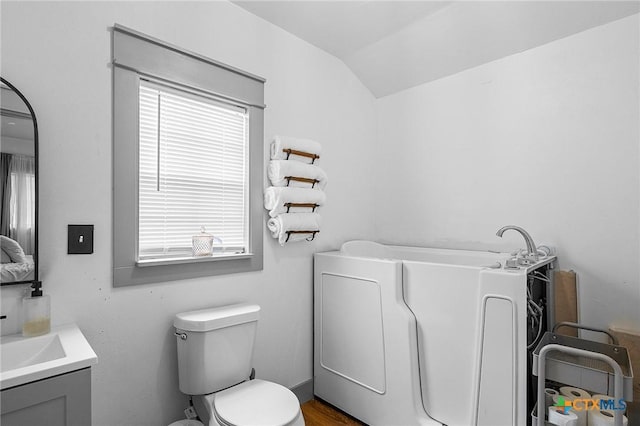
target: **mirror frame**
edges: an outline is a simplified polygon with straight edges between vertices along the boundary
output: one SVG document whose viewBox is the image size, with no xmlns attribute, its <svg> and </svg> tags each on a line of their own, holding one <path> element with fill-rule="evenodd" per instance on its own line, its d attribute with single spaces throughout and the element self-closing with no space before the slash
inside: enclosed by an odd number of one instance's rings
<svg viewBox="0 0 640 426">
<path fill-rule="evenodd" d="M 31 105 L 25 96 L 17 88 L 4 78 L 0 76 L 0 81 L 5 85 L 14 91 L 25 104 L 30 112 L 33 124 L 34 132 L 34 148 L 35 178 L 35 200 L 34 204 L 35 208 L 34 217 L 35 221 L 34 242 L 34 280 L 0 283 L 0 286 L 21 285 L 30 284 L 35 291 L 39 291 L 41 287 L 41 283 L 39 280 L 39 239 L 38 237 L 39 229 L 39 160 L 38 127 L 35 113 Z"/>
</svg>

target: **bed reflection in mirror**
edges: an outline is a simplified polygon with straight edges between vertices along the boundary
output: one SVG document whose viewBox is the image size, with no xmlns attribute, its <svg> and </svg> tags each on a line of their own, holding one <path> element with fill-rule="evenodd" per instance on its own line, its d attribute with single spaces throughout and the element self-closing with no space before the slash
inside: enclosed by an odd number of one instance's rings
<svg viewBox="0 0 640 426">
<path fill-rule="evenodd" d="M 0 143 L 0 237 L 1 271 L 0 282 L 4 285 L 11 283 L 29 282 L 35 279 L 35 260 L 37 247 L 36 238 L 36 163 L 35 159 L 36 147 L 34 124 L 30 110 L 18 94 L 3 82 L 0 87 L 1 138 Z"/>
</svg>

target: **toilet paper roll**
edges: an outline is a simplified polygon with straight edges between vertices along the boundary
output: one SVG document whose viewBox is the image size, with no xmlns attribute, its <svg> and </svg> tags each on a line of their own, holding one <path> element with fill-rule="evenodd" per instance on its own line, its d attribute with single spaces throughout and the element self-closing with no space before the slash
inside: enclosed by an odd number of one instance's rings
<svg viewBox="0 0 640 426">
<path fill-rule="evenodd" d="M 610 408 L 602 407 L 599 402 L 601 399 L 608 400 L 614 400 L 615 404 L 615 407 L 619 407 L 620 405 L 617 400 L 615 400 L 613 396 L 607 395 L 598 394 L 594 394 L 591 398 L 593 400 L 597 400 L 598 402 L 598 408 L 602 408 L 606 411 L 611 411 Z M 626 409 L 622 410 L 624 415 L 625 412 L 626 414 Z"/>
<path fill-rule="evenodd" d="M 589 426 L 610 426 L 615 425 L 615 412 L 612 410 L 590 410 L 588 415 L 589 417 Z M 628 426 L 628 420 L 626 416 L 623 416 L 623 426 Z"/>
<path fill-rule="evenodd" d="M 583 404 L 580 405 L 581 410 L 572 409 L 569 411 L 574 413 L 577 417 L 577 421 L 575 425 L 578 426 L 587 426 L 587 412 Z M 563 401 L 574 401 L 572 400 L 577 399 L 572 396 L 559 395 L 553 397 L 554 405 L 557 405 L 560 398 L 563 398 Z M 559 391 L 562 392 L 562 390 Z"/>
<path fill-rule="evenodd" d="M 554 389 L 550 388 L 545 388 L 545 407 L 547 408 L 554 405 L 553 397 L 559 395 L 558 391 Z"/>
<path fill-rule="evenodd" d="M 567 411 L 566 414 L 563 409 L 558 410 L 554 407 L 548 407 L 548 422 L 554 425 L 561 426 L 577 426 L 578 418 L 575 412 L 571 411 Z"/>
<path fill-rule="evenodd" d="M 579 388 L 567 386 L 562 386 L 564 387 L 560 387 L 559 392 L 562 395 L 566 397 L 570 397 L 573 399 L 591 399 L 591 394 L 584 390 Z"/>
</svg>

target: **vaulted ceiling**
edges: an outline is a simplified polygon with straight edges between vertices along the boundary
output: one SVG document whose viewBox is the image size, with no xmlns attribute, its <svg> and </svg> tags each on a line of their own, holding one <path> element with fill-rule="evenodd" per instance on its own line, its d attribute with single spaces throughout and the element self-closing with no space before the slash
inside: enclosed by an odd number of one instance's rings
<svg viewBox="0 0 640 426">
<path fill-rule="evenodd" d="M 334 55 L 343 61 L 360 79 L 376 97 L 381 97 L 550 42 L 640 12 L 640 2 L 634 1 L 389 1 L 376 0 L 360 1 L 249 1 L 237 0 L 235 4 Z"/>
</svg>

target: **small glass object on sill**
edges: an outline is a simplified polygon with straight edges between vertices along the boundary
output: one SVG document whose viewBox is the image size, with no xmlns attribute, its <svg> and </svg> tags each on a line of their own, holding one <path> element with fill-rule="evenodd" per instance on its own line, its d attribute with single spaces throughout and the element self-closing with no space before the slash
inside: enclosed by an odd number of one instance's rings
<svg viewBox="0 0 640 426">
<path fill-rule="evenodd" d="M 206 233 L 204 225 L 203 227 L 202 225 L 200 234 L 192 236 L 192 251 L 194 257 L 211 256 L 213 252 L 213 242 L 214 238 L 213 235 Z"/>
</svg>

